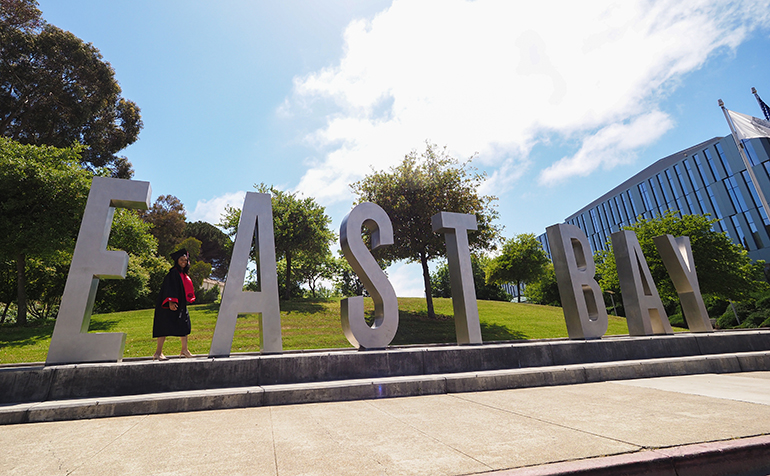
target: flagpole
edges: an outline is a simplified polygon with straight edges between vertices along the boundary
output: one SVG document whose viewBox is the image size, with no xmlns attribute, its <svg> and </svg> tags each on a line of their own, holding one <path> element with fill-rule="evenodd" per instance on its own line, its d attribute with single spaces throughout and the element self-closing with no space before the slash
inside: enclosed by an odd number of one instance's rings
<svg viewBox="0 0 770 476">
<path fill-rule="evenodd" d="M 731 131 L 733 137 L 745 166 L 754 185 L 757 194 L 764 209 L 766 215 L 770 220 L 770 208 L 758 181 L 757 180 L 750 162 L 744 150 L 744 146 L 737 133 L 725 107 L 723 102 L 720 98 L 718 101 L 719 106 L 721 107 Z"/>
</svg>

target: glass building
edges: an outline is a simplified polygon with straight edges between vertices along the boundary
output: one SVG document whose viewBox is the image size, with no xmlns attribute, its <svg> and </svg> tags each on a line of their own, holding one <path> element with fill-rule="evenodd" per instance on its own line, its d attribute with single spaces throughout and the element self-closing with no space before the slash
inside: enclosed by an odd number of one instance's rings
<svg viewBox="0 0 770 476">
<path fill-rule="evenodd" d="M 686 214 L 708 214 L 720 220 L 714 226 L 715 231 L 726 232 L 733 241 L 744 246 L 752 259 L 770 261 L 770 222 L 744 164 L 732 135 L 714 138 L 659 160 L 568 217 L 565 222 L 577 226 L 584 231 L 594 252 L 606 248 L 611 233 L 637 221 L 638 217 L 651 218 L 671 210 Z M 770 199 L 770 139 L 761 138 L 744 141 L 744 145 L 759 186 L 766 198 Z M 550 254 L 546 233 L 538 237 L 546 251 Z"/>
</svg>

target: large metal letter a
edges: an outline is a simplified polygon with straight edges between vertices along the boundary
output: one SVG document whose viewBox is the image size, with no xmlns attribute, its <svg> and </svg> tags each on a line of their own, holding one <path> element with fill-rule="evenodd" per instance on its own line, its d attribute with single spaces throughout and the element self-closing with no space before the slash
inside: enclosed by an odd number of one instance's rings
<svg viewBox="0 0 770 476">
<path fill-rule="evenodd" d="M 99 279 L 122 279 L 126 277 L 129 255 L 123 251 L 106 251 L 115 208 L 148 209 L 150 204 L 151 188 L 149 182 L 143 182 L 94 176 L 87 202 L 49 349 L 46 364 L 56 364 L 86 362 L 122 361 L 126 335 L 122 333 L 88 333 L 90 321 Z"/>
<path fill-rule="evenodd" d="M 226 357 L 230 355 L 238 313 L 260 313 L 260 348 L 262 352 L 282 352 L 281 327 L 272 213 L 271 194 L 248 192 L 244 200 L 225 287 L 209 354 L 210 357 Z M 242 291 L 252 243 L 253 236 L 259 257 L 258 274 L 259 292 Z"/>
<path fill-rule="evenodd" d="M 569 339 L 587 339 L 600 338 L 606 333 L 608 326 L 608 318 L 601 290 L 594 278 L 595 266 L 586 235 L 577 226 L 566 224 L 551 225 L 546 230 L 551 250 L 557 282 L 568 332 Z"/>
<path fill-rule="evenodd" d="M 623 230 L 611 234 L 612 247 L 614 252 L 618 276 L 630 335 L 635 336 L 658 334 L 674 334 L 672 330 L 655 284 L 638 240 L 634 232 L 627 230 Z"/>
</svg>

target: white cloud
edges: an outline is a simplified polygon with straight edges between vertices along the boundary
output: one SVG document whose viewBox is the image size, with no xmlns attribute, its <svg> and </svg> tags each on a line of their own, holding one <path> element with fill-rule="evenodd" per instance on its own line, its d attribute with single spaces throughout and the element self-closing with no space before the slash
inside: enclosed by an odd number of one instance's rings
<svg viewBox="0 0 770 476">
<path fill-rule="evenodd" d="M 327 203 L 349 197 L 348 184 L 367 173 L 370 165 L 380 170 L 395 164 L 411 149 L 420 148 L 426 139 L 449 147 L 457 157 L 468 157 L 478 150 L 480 163 L 492 172 L 489 186 L 502 191 L 520 177 L 524 168 L 544 169 L 541 180 L 548 183 L 589 172 L 599 166 L 610 167 L 634 156 L 634 150 L 658 139 L 672 124 L 658 105 L 686 73 L 699 69 L 715 51 L 737 47 L 753 29 L 770 20 L 770 10 L 764 1 L 679 0 L 582 2 L 566 1 L 512 2 L 505 0 L 433 0 L 419 1 L 395 0 L 392 6 L 369 21 L 353 21 L 345 32 L 345 51 L 339 63 L 297 79 L 289 103 L 307 112 L 315 100 L 324 111 L 331 100 L 338 109 L 327 117 L 327 124 L 307 138 L 309 142 L 328 153 L 306 172 L 297 188 Z M 552 164 L 530 164 L 527 155 L 535 144 L 558 135 L 582 146 L 575 155 Z M 621 138 L 621 134 L 642 133 L 638 138 Z M 292 107 L 284 105 L 281 110 L 286 114 Z"/>
<path fill-rule="evenodd" d="M 244 191 L 237 191 L 239 192 L 228 193 L 221 196 L 215 197 L 208 200 L 199 200 L 196 204 L 195 209 L 189 213 L 187 218 L 189 222 L 200 221 L 204 221 L 216 225 L 219 223 L 227 205 L 238 208 L 242 207 L 246 192 Z"/>
<path fill-rule="evenodd" d="M 387 269 L 388 278 L 394 289 L 397 297 L 425 297 L 424 285 L 420 265 L 415 263 L 408 264 L 406 263 L 398 263 L 391 266 Z"/>
<path fill-rule="evenodd" d="M 588 175 L 602 165 L 609 168 L 621 163 L 630 161 L 636 158 L 634 151 L 652 142 L 673 126 L 671 119 L 659 110 L 634 118 L 630 124 L 624 124 L 614 123 L 585 138 L 579 151 L 571 157 L 565 157 L 543 170 L 540 175 L 540 183 L 550 185 L 560 182 L 572 176 L 584 176 Z"/>
</svg>

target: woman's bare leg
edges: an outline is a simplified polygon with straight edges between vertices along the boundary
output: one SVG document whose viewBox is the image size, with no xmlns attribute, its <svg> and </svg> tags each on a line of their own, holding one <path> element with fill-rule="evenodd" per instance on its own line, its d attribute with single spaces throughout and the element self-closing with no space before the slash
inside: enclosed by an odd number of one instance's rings
<svg viewBox="0 0 770 476">
<path fill-rule="evenodd" d="M 181 343 L 182 347 L 180 355 L 184 357 L 185 357 L 189 358 L 193 356 L 190 352 L 188 348 L 188 336 L 181 336 Z"/>
<path fill-rule="evenodd" d="M 153 360 L 166 360 L 167 358 L 163 355 L 162 351 L 164 343 L 166 338 L 165 336 L 162 336 L 157 338 L 157 345 L 155 353 L 153 356 Z"/>
</svg>

